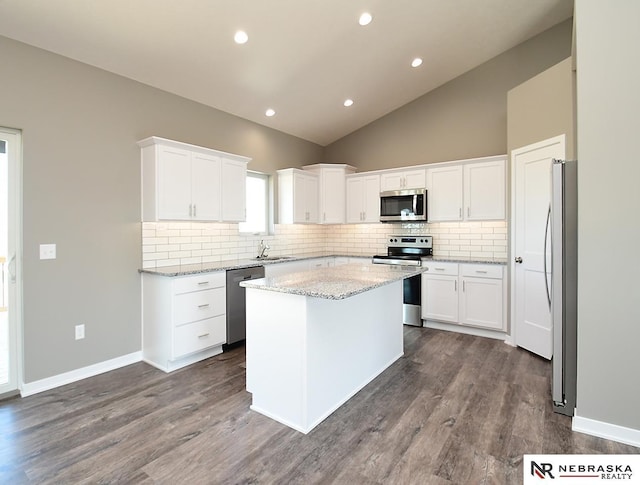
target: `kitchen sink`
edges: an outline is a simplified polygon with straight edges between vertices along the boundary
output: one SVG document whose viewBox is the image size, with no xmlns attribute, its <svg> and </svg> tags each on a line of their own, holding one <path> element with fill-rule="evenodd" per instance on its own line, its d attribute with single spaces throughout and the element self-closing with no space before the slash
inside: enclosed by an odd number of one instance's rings
<svg viewBox="0 0 640 485">
<path fill-rule="evenodd" d="M 254 260 L 263 261 L 276 261 L 286 259 L 290 259 L 293 257 L 287 256 L 268 256 L 264 257 L 257 257 L 253 258 Z"/>
</svg>

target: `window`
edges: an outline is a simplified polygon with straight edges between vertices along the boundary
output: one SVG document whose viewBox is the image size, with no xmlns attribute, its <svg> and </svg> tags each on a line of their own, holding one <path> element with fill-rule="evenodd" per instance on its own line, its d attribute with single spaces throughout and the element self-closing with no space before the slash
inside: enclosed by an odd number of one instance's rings
<svg viewBox="0 0 640 485">
<path fill-rule="evenodd" d="M 269 232 L 269 202 L 270 198 L 269 189 L 269 175 L 255 172 L 248 172 L 246 180 L 246 221 L 239 223 L 239 233 L 266 234 Z"/>
</svg>

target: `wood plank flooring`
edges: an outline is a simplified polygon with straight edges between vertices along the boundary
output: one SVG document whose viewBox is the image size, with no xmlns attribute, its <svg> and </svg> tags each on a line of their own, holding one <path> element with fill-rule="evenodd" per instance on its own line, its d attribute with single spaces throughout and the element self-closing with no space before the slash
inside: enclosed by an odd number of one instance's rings
<svg viewBox="0 0 640 485">
<path fill-rule="evenodd" d="M 550 401 L 550 363 L 527 352 L 494 340 L 422 328 L 405 327 L 405 356 L 306 436 L 249 410 L 251 395 L 245 391 L 244 347 L 238 348 L 168 375 L 143 362 L 33 396 L 0 401 L 0 484 L 120 483 L 135 484 L 422 484 L 513 484 L 522 482 L 522 455 L 528 453 L 640 453 L 640 449 L 570 431 L 570 418 L 553 413 Z"/>
</svg>

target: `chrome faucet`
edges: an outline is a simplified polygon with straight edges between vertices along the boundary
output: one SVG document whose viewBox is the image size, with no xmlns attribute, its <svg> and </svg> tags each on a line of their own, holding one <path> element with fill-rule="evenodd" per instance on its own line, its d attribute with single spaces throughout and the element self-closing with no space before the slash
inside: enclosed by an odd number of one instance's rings
<svg viewBox="0 0 640 485">
<path fill-rule="evenodd" d="M 258 249 L 258 254 L 257 259 L 265 258 L 268 256 L 267 252 L 270 248 L 270 246 L 264 243 L 264 240 L 261 240 Z"/>
</svg>

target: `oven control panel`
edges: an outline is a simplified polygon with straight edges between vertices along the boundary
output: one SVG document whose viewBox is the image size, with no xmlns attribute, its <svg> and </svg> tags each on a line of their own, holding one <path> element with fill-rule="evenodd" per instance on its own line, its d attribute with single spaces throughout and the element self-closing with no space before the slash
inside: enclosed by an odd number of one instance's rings
<svg viewBox="0 0 640 485">
<path fill-rule="evenodd" d="M 432 248 L 433 244 L 433 237 L 428 235 L 390 235 L 389 238 L 389 246 L 407 247 L 424 248 Z"/>
</svg>

